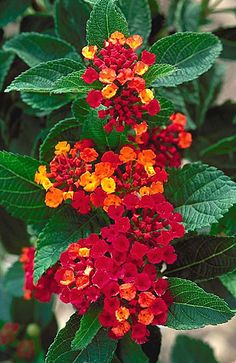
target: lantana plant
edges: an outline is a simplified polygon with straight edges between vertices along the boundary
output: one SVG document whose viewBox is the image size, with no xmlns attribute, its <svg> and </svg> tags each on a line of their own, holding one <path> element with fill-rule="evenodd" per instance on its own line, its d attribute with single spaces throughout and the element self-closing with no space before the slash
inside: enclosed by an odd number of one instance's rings
<svg viewBox="0 0 236 363">
<path fill-rule="evenodd" d="M 183 150 L 192 146 L 192 136 L 188 129 L 188 118 L 159 93 L 159 87 L 172 87 L 197 78 L 211 67 L 221 51 L 221 45 L 217 37 L 210 33 L 178 33 L 162 38 L 147 49 L 144 37 L 131 31 L 124 16 L 113 0 L 98 0 L 93 7 L 87 25 L 87 44 L 82 47 L 81 53 L 69 52 L 62 58 L 38 63 L 21 74 L 7 87 L 6 92 L 18 91 L 26 93 L 30 97 L 61 97 L 72 103 L 72 117 L 59 122 L 49 132 L 40 147 L 39 160 L 6 152 L 0 153 L 1 203 L 13 216 L 19 217 L 41 230 L 35 247 L 25 247 L 20 258 L 24 271 L 24 297 L 28 300 L 33 298 L 43 302 L 49 302 L 53 293 L 65 304 L 72 304 L 75 312 L 62 330 L 58 334 L 47 352 L 46 362 L 136 362 L 141 356 L 144 362 L 153 361 L 151 343 L 157 339 L 157 332 L 161 326 L 185 330 L 224 323 L 233 317 L 234 313 L 223 299 L 204 290 L 202 283 L 235 269 L 236 238 L 214 235 L 210 229 L 236 202 L 236 184 L 220 170 L 199 162 L 192 163 L 182 159 Z"/>
</svg>

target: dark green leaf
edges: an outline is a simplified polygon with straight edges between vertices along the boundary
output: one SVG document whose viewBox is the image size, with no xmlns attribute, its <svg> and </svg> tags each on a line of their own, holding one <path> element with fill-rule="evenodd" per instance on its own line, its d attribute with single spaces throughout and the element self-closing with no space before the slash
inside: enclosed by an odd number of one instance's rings
<svg viewBox="0 0 236 363">
<path fill-rule="evenodd" d="M 161 108 L 160 112 L 156 115 L 152 117 L 150 116 L 147 117 L 147 122 L 149 126 L 149 127 L 154 128 L 161 125 L 165 125 L 168 124 L 169 120 L 169 118 L 174 111 L 174 107 L 172 103 L 168 100 L 162 97 L 160 97 L 158 96 L 157 98 L 160 103 L 161 107 Z"/>
<path fill-rule="evenodd" d="M 116 6 L 116 0 L 98 0 L 94 6 L 87 24 L 87 39 L 88 43 L 92 45 L 96 45 L 100 47 L 104 46 L 104 41 L 108 39 L 111 34 L 116 31 L 121 31 L 124 35 L 128 36 L 128 26 L 124 16 L 121 12 Z"/>
<path fill-rule="evenodd" d="M 177 71 L 165 78 L 161 78 L 154 83 L 155 87 L 164 86 L 174 86 L 194 79 L 205 72 L 211 67 L 215 60 L 219 55 L 222 49 L 221 44 L 217 37 L 210 33 L 194 33 L 190 32 L 180 33 L 182 32 L 165 37 L 158 41 L 151 47 L 150 51 L 156 54 L 156 63 L 170 64 L 176 67 Z"/>
<path fill-rule="evenodd" d="M 234 152 L 236 152 L 236 135 L 232 135 L 232 136 L 227 137 L 220 140 L 219 141 L 203 150 L 202 151 L 202 155 L 206 156 L 213 155 L 222 155 Z"/>
<path fill-rule="evenodd" d="M 174 363 L 201 363 L 199 362 L 206 363 L 217 363 L 216 358 L 215 360 L 213 349 L 208 345 L 200 340 L 190 337 L 182 335 L 178 335 L 171 354 L 171 362 Z"/>
<path fill-rule="evenodd" d="M 182 169 L 170 170 L 168 182 L 165 189 L 167 199 L 176 207 L 176 211 L 182 214 L 186 230 L 191 231 L 206 227 L 216 222 L 229 210 L 232 205 L 236 203 L 236 185 L 231 179 L 215 168 L 199 163 L 186 164 Z"/>
<path fill-rule="evenodd" d="M 3 284 L 4 284 L 5 289 L 9 295 L 17 297 L 22 297 L 23 295 L 24 275 L 23 264 L 18 261 L 17 261 L 12 265 L 11 265 L 4 276 Z"/>
<path fill-rule="evenodd" d="M 81 319 L 80 326 L 76 333 L 75 334 L 74 338 L 72 341 L 71 346 L 72 350 L 81 350 L 85 349 L 92 340 L 97 333 L 101 327 L 101 325 L 98 319 L 98 316 L 101 310 L 100 307 L 96 306 L 91 306 L 91 307 Z"/>
<path fill-rule="evenodd" d="M 202 235 L 178 241 L 175 247 L 176 253 L 178 257 L 176 263 L 169 268 L 167 274 L 168 275 L 184 278 L 197 281 L 205 280 L 217 277 L 223 274 L 234 270 L 236 265 L 236 238 L 220 237 L 206 236 Z"/>
<path fill-rule="evenodd" d="M 0 27 L 2 27 L 13 21 L 19 16 L 24 13 L 24 12 L 31 3 L 31 0 L 20 0 L 22 1 L 14 0 L 1 0 L 0 5 Z"/>
<path fill-rule="evenodd" d="M 15 155 L 7 152 L 0 152 L 0 191 L 1 203 L 6 209 L 10 213 L 14 216 L 29 222 L 35 222 L 39 223 L 46 220 L 52 213 L 50 209 L 46 207 L 44 200 L 46 191 L 34 182 L 34 176 L 40 164 L 38 161 L 26 156 Z"/>
<path fill-rule="evenodd" d="M 67 41 L 72 44 L 80 51 L 82 47 L 86 44 L 86 23 L 89 17 L 90 11 L 90 7 L 86 4 L 84 0 L 75 0 L 71 2 L 70 0 L 57 0 L 55 4 L 55 16 L 56 30 L 59 37 Z"/>
<path fill-rule="evenodd" d="M 144 74 L 143 78 L 145 79 L 147 87 L 148 86 L 149 86 L 158 79 L 161 78 L 165 77 L 171 74 L 176 71 L 176 68 L 168 64 L 156 64 L 150 67 L 149 67 L 148 71 Z"/>
<path fill-rule="evenodd" d="M 236 298 L 236 271 L 232 271 L 234 272 L 230 272 L 220 277 L 220 280 L 230 293 Z"/>
<path fill-rule="evenodd" d="M 142 349 L 143 351 L 147 356 L 149 360 L 149 363 L 158 363 L 157 361 L 160 353 L 161 347 L 162 337 L 160 328 L 157 326 L 149 326 L 148 329 L 150 334 L 146 343 L 142 344 Z"/>
<path fill-rule="evenodd" d="M 3 51 L 0 51 L 0 90 L 1 92 L 4 83 L 5 77 L 6 77 L 11 65 L 13 61 L 14 57 L 11 53 Z"/>
<path fill-rule="evenodd" d="M 196 3 L 191 0 L 179 0 L 177 4 L 175 11 L 175 19 L 174 24 L 178 32 L 183 31 L 197 31 L 200 23 L 200 4 Z M 176 1 L 173 2 L 176 3 Z"/>
<path fill-rule="evenodd" d="M 59 122 L 51 129 L 46 137 L 43 142 L 40 148 L 40 160 L 43 161 L 49 162 L 53 159 L 54 155 L 55 145 L 60 141 L 74 142 L 78 140 L 80 136 L 80 131 L 81 129 L 78 121 L 73 118 L 69 118 Z"/>
<path fill-rule="evenodd" d="M 96 214 L 83 216 L 78 214 L 71 206 L 64 206 L 50 219 L 46 226 L 40 234 L 35 258 L 35 263 L 34 280 L 37 281 L 44 272 L 58 261 L 61 254 L 72 242 L 76 242 L 79 238 L 84 238 L 91 233 L 99 232 L 101 227 L 104 223 L 103 219 Z"/>
<path fill-rule="evenodd" d="M 223 58 L 234 61 L 236 57 L 236 27 L 228 27 L 226 28 L 221 28 L 214 32 L 220 39 L 222 43 L 223 47 L 223 50 L 221 54 L 221 58 Z"/>
<path fill-rule="evenodd" d="M 59 331 L 54 341 L 48 350 L 46 358 L 45 363 L 65 363 L 76 362 L 75 357 L 76 359 L 77 352 L 73 352 L 71 349 L 71 342 L 76 332 L 79 328 L 80 324 L 80 316 L 76 313 L 71 316 L 71 317 L 64 328 Z M 66 356 L 66 360 L 64 360 Z"/>
<path fill-rule="evenodd" d="M 128 25 L 129 31 L 131 35 L 138 34 L 143 38 L 143 48 L 147 45 L 148 40 L 151 30 L 151 16 L 149 4 L 147 0 L 119 0 L 118 2 L 119 6 L 127 21 Z"/>
<path fill-rule="evenodd" d="M 229 236 L 232 236 L 236 234 L 236 205 L 234 205 L 234 206 L 230 208 L 228 212 L 226 213 L 222 219 L 220 219 L 218 223 L 213 225 L 211 229 L 211 233 L 214 235 L 221 234 Z"/>
<path fill-rule="evenodd" d="M 169 288 L 174 302 L 169 308 L 167 324 L 168 327 L 179 330 L 184 330 L 200 328 L 209 325 L 215 325 L 223 323 L 231 319 L 234 315 L 229 308 L 225 301 L 215 295 L 207 293 L 193 282 L 178 278 L 169 278 L 170 286 Z"/>
<path fill-rule="evenodd" d="M 62 93 L 86 93 L 91 90 L 92 87 L 85 83 L 81 77 L 84 72 L 82 71 L 76 71 L 59 79 L 54 85 L 53 89 L 51 90 L 52 92 L 57 94 Z"/>
<path fill-rule="evenodd" d="M 61 107 L 71 102 L 71 96 L 69 95 L 55 95 L 39 93 L 26 93 L 22 92 L 21 95 L 22 100 L 28 105 L 32 107 L 34 109 L 43 111 L 46 113 L 50 113 L 51 111 L 56 110 Z"/>
<path fill-rule="evenodd" d="M 121 340 L 119 344 L 119 356 L 121 359 L 123 363 L 129 363 L 133 362 L 138 363 L 148 363 L 149 361 L 148 357 L 146 356 L 142 350 L 141 346 L 137 344 L 131 339 L 129 335 L 126 334 Z"/>
<path fill-rule="evenodd" d="M 80 57 L 72 46 L 66 42 L 55 37 L 49 35 L 31 32 L 29 33 L 22 33 L 11 39 L 4 44 L 4 50 L 13 52 L 20 58 L 28 65 L 32 67 L 36 66 L 41 63 L 63 58 L 72 59 L 78 62 L 82 62 Z"/>
<path fill-rule="evenodd" d="M 47 93 L 51 91 L 54 87 L 55 82 L 61 78 L 73 72 L 81 70 L 82 66 L 81 64 L 72 60 L 68 59 L 60 59 L 53 61 L 47 62 L 34 67 L 26 71 L 21 74 L 10 84 L 6 90 L 6 92 L 16 91 L 33 92 Z"/>
</svg>

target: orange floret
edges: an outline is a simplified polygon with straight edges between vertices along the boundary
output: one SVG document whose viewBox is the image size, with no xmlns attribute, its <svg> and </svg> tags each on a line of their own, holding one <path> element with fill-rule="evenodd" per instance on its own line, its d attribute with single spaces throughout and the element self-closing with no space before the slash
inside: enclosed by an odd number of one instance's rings
<svg viewBox="0 0 236 363">
<path fill-rule="evenodd" d="M 47 176 L 47 172 L 46 167 L 45 165 L 40 165 L 37 172 L 35 174 L 35 179 L 34 179 L 37 184 L 41 184 L 43 179 Z"/>
<path fill-rule="evenodd" d="M 191 133 L 185 132 L 181 132 L 179 135 L 179 139 L 178 143 L 179 147 L 185 149 L 183 148 L 187 148 L 191 146 L 192 142 L 192 137 Z"/>
<path fill-rule="evenodd" d="M 74 273 L 73 271 L 68 269 L 69 270 L 66 270 L 63 274 L 63 276 L 61 280 L 60 279 L 60 284 L 66 286 L 70 284 L 74 281 L 75 275 L 74 277 Z"/>
<path fill-rule="evenodd" d="M 94 148 L 84 148 L 83 151 L 80 152 L 80 157 L 83 161 L 87 162 L 91 162 L 96 160 L 98 156 L 98 154 Z"/>
<path fill-rule="evenodd" d="M 87 171 L 81 175 L 80 178 L 80 184 L 84 189 L 85 191 L 90 192 L 94 191 L 100 184 L 100 181 L 98 177 L 93 172 L 92 174 L 88 171 Z"/>
<path fill-rule="evenodd" d="M 145 325 L 150 325 L 154 319 L 154 315 L 151 310 L 152 309 L 146 308 L 148 309 L 141 310 L 138 315 L 138 322 L 139 322 Z"/>
<path fill-rule="evenodd" d="M 156 173 L 153 167 L 154 166 L 145 165 L 145 168 L 144 166 L 146 173 L 147 171 L 148 176 L 150 177 L 155 175 Z"/>
<path fill-rule="evenodd" d="M 136 295 L 136 289 L 133 283 L 127 283 L 120 285 L 119 291 L 120 297 L 128 301 L 130 301 L 134 299 Z"/>
<path fill-rule="evenodd" d="M 140 188 L 139 193 L 141 196 L 148 195 L 152 194 L 151 193 L 151 191 L 150 187 L 144 186 Z"/>
<path fill-rule="evenodd" d="M 115 170 L 110 162 L 100 162 L 95 165 L 95 175 L 100 179 L 102 179 L 106 177 L 110 177 L 114 174 L 114 170 Z"/>
<path fill-rule="evenodd" d="M 58 142 L 55 147 L 55 155 L 65 154 L 70 151 L 70 144 L 65 141 L 60 141 L 62 142 Z"/>
<path fill-rule="evenodd" d="M 119 73 L 117 77 L 118 82 L 119 81 L 121 85 L 124 85 L 127 81 L 131 81 L 134 77 L 134 71 L 132 69 L 128 68 L 123 68 L 125 69 L 122 69 Z"/>
<path fill-rule="evenodd" d="M 41 184 L 46 191 L 52 187 L 53 186 L 53 182 L 52 184 L 51 182 L 47 177 L 43 177 L 41 180 Z"/>
<path fill-rule="evenodd" d="M 109 195 L 105 198 L 104 203 L 103 209 L 106 211 L 108 211 L 109 206 L 113 205 L 115 206 L 119 206 L 123 203 L 122 202 L 121 198 L 115 195 L 115 194 L 111 194 Z"/>
<path fill-rule="evenodd" d="M 141 76 L 142 75 L 146 73 L 149 67 L 148 66 L 148 65 L 141 61 L 139 61 L 135 64 L 134 68 L 134 72 L 139 75 Z"/>
<path fill-rule="evenodd" d="M 119 158 L 122 162 L 127 163 L 127 162 L 135 160 L 137 156 L 136 155 L 135 151 L 131 148 L 131 147 L 125 146 L 121 148 Z"/>
<path fill-rule="evenodd" d="M 77 290 L 81 290 L 88 286 L 90 282 L 89 277 L 88 275 L 85 275 L 77 277 L 76 282 L 76 284 Z"/>
<path fill-rule="evenodd" d="M 124 45 L 126 42 L 126 38 L 123 33 L 122 33 L 118 31 L 114 32 L 113 32 L 108 40 L 110 43 L 114 44 L 118 43 L 122 45 Z"/>
<path fill-rule="evenodd" d="M 67 192 L 63 192 L 63 199 L 66 200 L 71 199 L 72 201 L 74 194 L 74 192 L 73 191 L 69 191 Z"/>
<path fill-rule="evenodd" d="M 139 295 L 138 301 L 139 305 L 143 308 L 150 307 L 154 302 L 156 298 L 151 292 L 141 292 Z"/>
<path fill-rule="evenodd" d="M 108 194 L 114 193 L 116 189 L 116 184 L 114 179 L 110 177 L 111 178 L 106 177 L 101 180 L 101 186 L 104 191 Z"/>
<path fill-rule="evenodd" d="M 119 338 L 125 335 L 130 329 L 130 325 L 127 321 L 123 321 L 125 322 L 119 323 L 115 328 L 114 326 L 111 330 L 114 335 L 118 338 Z"/>
<path fill-rule="evenodd" d="M 102 95 L 105 99 L 109 99 L 113 97 L 116 93 L 118 89 L 118 85 L 117 87 L 114 83 L 112 83 L 108 85 L 102 89 Z"/>
<path fill-rule="evenodd" d="M 143 104 L 147 104 L 151 102 L 154 98 L 154 96 L 153 92 L 149 89 L 145 89 L 139 93 L 139 98 L 140 96 L 141 101 Z"/>
<path fill-rule="evenodd" d="M 79 250 L 79 256 L 82 257 L 89 257 L 90 253 L 90 249 L 85 247 L 81 248 Z"/>
<path fill-rule="evenodd" d="M 98 49 L 97 46 L 92 46 L 92 45 L 90 46 L 86 46 L 82 49 L 82 53 L 85 58 L 88 59 L 93 60 L 96 53 Z"/>
<path fill-rule="evenodd" d="M 106 83 L 109 84 L 113 82 L 116 78 L 116 73 L 113 69 L 109 68 L 105 68 L 101 70 L 99 74 L 99 79 L 102 83 Z"/>
<path fill-rule="evenodd" d="M 159 193 L 163 193 L 164 191 L 163 183 L 159 181 L 157 182 L 153 182 L 151 185 L 150 190 L 151 188 L 151 193 L 150 193 L 151 195 Z"/>
<path fill-rule="evenodd" d="M 187 118 L 184 114 L 180 113 L 175 113 L 170 116 L 170 120 L 171 120 L 173 124 L 178 124 L 184 126 L 186 126 L 187 122 Z"/>
<path fill-rule="evenodd" d="M 60 189 L 52 187 L 47 191 L 45 198 L 45 203 L 48 207 L 55 208 L 56 208 L 62 203 L 63 199 L 63 193 Z"/>
<path fill-rule="evenodd" d="M 134 126 L 134 130 L 137 136 L 140 136 L 147 131 L 148 127 L 147 123 L 144 121 L 139 124 L 137 124 Z"/>
<path fill-rule="evenodd" d="M 123 306 L 122 308 L 122 306 L 117 310 L 115 312 L 116 319 L 120 322 L 124 322 L 125 321 L 129 318 L 130 314 L 129 309 Z"/>
<path fill-rule="evenodd" d="M 156 154 L 151 150 L 149 148 L 148 150 L 144 150 L 138 154 L 138 163 L 139 163 L 144 166 L 153 166 L 155 163 Z"/>
<path fill-rule="evenodd" d="M 127 44 L 134 50 L 135 50 L 141 46 L 143 42 L 143 38 L 139 35 L 134 35 L 126 39 L 126 44 Z"/>
</svg>

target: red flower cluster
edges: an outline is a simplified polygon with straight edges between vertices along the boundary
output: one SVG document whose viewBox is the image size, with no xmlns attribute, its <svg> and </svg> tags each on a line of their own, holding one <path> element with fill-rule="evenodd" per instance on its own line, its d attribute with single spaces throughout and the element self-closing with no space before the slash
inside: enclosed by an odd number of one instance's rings
<svg viewBox="0 0 236 363">
<path fill-rule="evenodd" d="M 140 149 L 150 149 L 154 151 L 157 155 L 156 160 L 156 165 L 162 168 L 171 167 L 180 167 L 181 163 L 181 155 L 180 150 L 185 149 L 190 147 L 192 142 L 192 137 L 191 133 L 185 131 L 185 127 L 187 123 L 186 116 L 180 113 L 174 113 L 170 118 L 171 124 L 165 127 L 158 127 L 152 130 L 152 132 L 148 131 L 146 123 L 142 123 L 139 127 L 135 129 L 136 133 L 136 137 L 130 136 L 130 140 L 139 144 Z"/>
<path fill-rule="evenodd" d="M 99 52 L 96 46 L 87 46 L 83 48 L 82 53 L 86 59 L 93 63 L 86 70 L 82 77 L 85 83 L 90 84 L 94 84 L 95 89 L 103 87 L 102 90 L 98 89 L 91 90 L 88 94 L 86 100 L 91 107 L 96 108 L 102 105 L 104 108 L 98 111 L 98 117 L 103 118 L 108 117 L 108 121 L 104 128 L 107 132 L 111 132 L 114 127 L 119 131 L 124 131 L 125 124 L 133 128 L 138 124 L 143 121 L 146 115 L 155 116 L 160 110 L 160 104 L 150 89 L 146 89 L 146 85 L 143 76 L 155 62 L 156 58 L 155 54 L 143 50 L 140 61 L 135 51 L 142 45 L 142 38 L 138 35 L 127 38 L 120 32 L 114 32 L 105 43 L 104 47 Z"/>
<path fill-rule="evenodd" d="M 0 330 L 0 345 L 6 345 L 10 344 L 16 340 L 16 337 L 19 332 L 20 326 L 18 323 L 14 323 L 8 322 L 10 323 L 5 323 Z"/>
<path fill-rule="evenodd" d="M 35 286 L 33 282 L 34 260 L 35 250 L 33 247 L 24 247 L 22 253 L 20 257 L 20 262 L 22 262 L 25 274 L 24 289 L 24 298 L 28 300 L 34 297 L 42 302 L 46 302 L 50 301 L 52 293 L 57 293 L 58 287 L 54 280 L 54 275 L 55 267 L 48 269 L 46 273 L 41 277 Z"/>
</svg>

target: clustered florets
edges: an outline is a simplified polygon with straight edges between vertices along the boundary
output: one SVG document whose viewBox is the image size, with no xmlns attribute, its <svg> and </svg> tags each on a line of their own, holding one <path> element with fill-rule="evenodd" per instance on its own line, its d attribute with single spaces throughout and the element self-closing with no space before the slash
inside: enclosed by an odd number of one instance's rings
<svg viewBox="0 0 236 363">
<path fill-rule="evenodd" d="M 168 281 L 163 274 L 168 265 L 176 262 L 175 248 L 170 244 L 173 240 L 184 236 L 184 229 L 181 216 L 164 197 L 164 186 L 168 178 L 166 167 L 179 167 L 181 160 L 180 149 L 188 148 L 191 144 L 191 134 L 185 131 L 186 118 L 183 114 L 177 113 L 172 115 L 167 126 L 149 130 L 146 117 L 156 115 L 160 110 L 160 105 L 151 90 L 146 88 L 146 80 L 142 77 L 155 62 L 155 55 L 147 51 L 142 51 L 140 61 L 135 51 L 142 43 L 142 38 L 137 35 L 127 38 L 122 33 L 114 32 L 101 50 L 94 46 L 85 46 L 82 51 L 87 63 L 91 62 L 82 76 L 83 81 L 93 86 L 86 99 L 91 108 L 99 108 L 98 116 L 107 120 L 105 129 L 108 133 L 115 127 L 117 131 L 122 132 L 126 129 L 127 143 L 116 152 L 110 150 L 103 153 L 98 153 L 92 140 L 86 139 L 76 142 L 73 147 L 66 141 L 60 141 L 55 147 L 55 156 L 49 165 L 49 170 L 45 165 L 41 165 L 35 175 L 35 182 L 46 190 L 45 202 L 48 207 L 56 208 L 63 203 L 68 203 L 80 214 L 87 214 L 99 209 L 108 221 L 106 226 L 101 227 L 100 233 L 92 234 L 73 243 L 61 254 L 59 261 L 42 275 L 37 284 L 33 284 L 34 248 L 25 248 L 21 257 L 25 272 L 25 298 L 35 297 L 41 301 L 49 301 L 53 292 L 64 302 L 73 304 L 80 314 L 84 314 L 91 305 L 97 301 L 102 308 L 99 317 L 100 324 L 109 330 L 110 338 L 120 339 L 129 331 L 134 341 L 141 344 L 147 341 L 149 333 L 148 325 L 164 325 L 167 320 L 168 309 L 172 302 Z"/>
</svg>

